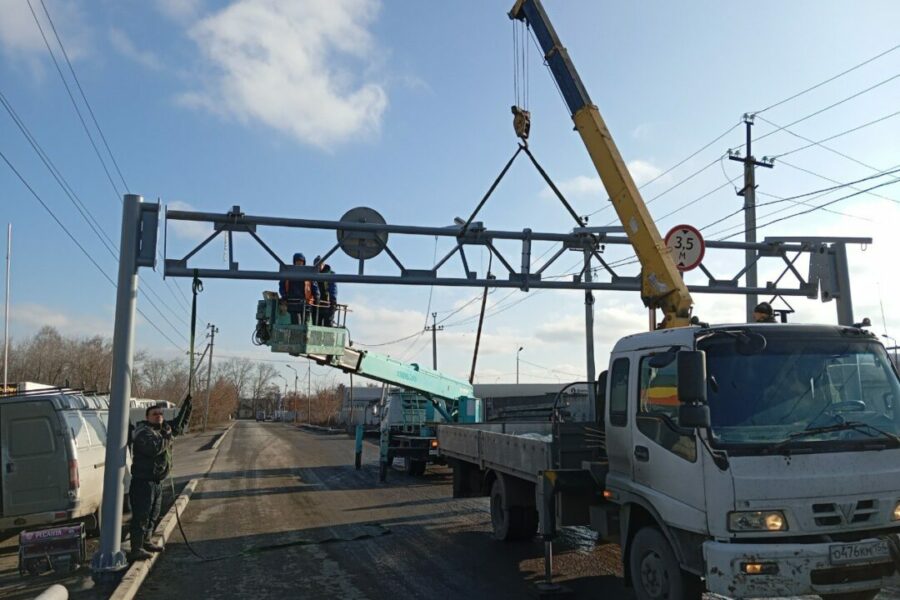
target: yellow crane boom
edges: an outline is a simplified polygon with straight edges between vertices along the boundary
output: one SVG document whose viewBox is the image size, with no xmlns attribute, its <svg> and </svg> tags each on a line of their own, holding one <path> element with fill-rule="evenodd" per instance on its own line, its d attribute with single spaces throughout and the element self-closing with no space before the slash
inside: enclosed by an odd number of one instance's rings
<svg viewBox="0 0 900 600">
<path fill-rule="evenodd" d="M 566 50 L 562 45 L 539 0 L 518 0 L 509 14 L 512 19 L 525 21 L 532 29 L 544 53 L 546 60 L 567 104 L 576 127 L 640 262 L 642 270 L 642 298 L 646 306 L 663 311 L 664 318 L 661 326 L 665 328 L 689 325 L 693 300 L 682 278 L 598 109 L 592 102 Z"/>
</svg>

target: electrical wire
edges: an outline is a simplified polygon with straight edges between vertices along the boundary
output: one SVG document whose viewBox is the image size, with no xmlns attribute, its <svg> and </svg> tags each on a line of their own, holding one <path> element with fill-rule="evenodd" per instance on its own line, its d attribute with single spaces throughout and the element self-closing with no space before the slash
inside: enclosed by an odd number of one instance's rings
<svg viewBox="0 0 900 600">
<path fill-rule="evenodd" d="M 900 181 L 892 180 L 893 181 L 884 182 L 863 190 L 857 191 L 806 210 L 772 220 L 752 228 L 757 231 L 765 227 L 790 219 L 807 214 L 823 209 L 836 203 L 842 201 L 861 195 L 870 190 L 900 183 Z M 747 229 L 731 234 L 716 241 L 723 241 L 742 234 L 747 233 L 751 229 Z"/>
<path fill-rule="evenodd" d="M 841 72 L 829 78 L 784 99 L 774 103 L 762 109 L 756 111 L 750 114 L 758 115 L 799 97 L 858 69 L 900 48 L 900 43 L 876 55 Z"/>
<path fill-rule="evenodd" d="M 86 223 L 97 237 L 114 260 L 118 261 L 118 248 L 68 182 L 15 111 L 4 94 L 0 91 L 0 102 L 47 169 Z M 178 335 L 185 339 L 179 328 L 175 327 L 153 300 L 147 296 L 148 291 L 177 318 L 187 325 L 187 321 L 172 309 L 152 287 L 144 286 L 139 289 L 151 305 Z"/>
<path fill-rule="evenodd" d="M 827 106 L 806 115 L 793 121 L 784 127 L 791 127 L 834 108 L 886 84 L 900 77 L 900 72 L 869 87 L 864 89 Z M 762 135 L 757 138 L 753 139 L 754 142 L 765 138 L 775 133 L 779 130 L 775 130 Z"/>
<path fill-rule="evenodd" d="M 100 125 L 82 87 L 75 71 L 72 65 L 67 52 L 44 1 L 45 0 L 39 0 L 45 14 L 65 59 L 70 72 L 94 124 L 121 180 L 126 191 L 130 188 L 125 179 Z"/>
<path fill-rule="evenodd" d="M 68 82 L 63 74 L 62 70 L 46 36 L 43 28 L 30 0 L 27 0 L 31 13 L 67 93 L 80 122 L 103 169 L 116 195 L 116 198 L 121 200 L 122 195 L 114 181 L 80 110 Z M 117 172 L 126 190 L 128 186 L 93 110 L 86 96 L 49 12 L 43 0 L 39 0 L 78 89 Z M 176 285 L 172 284 L 163 278 L 173 297 L 179 300 L 172 288 L 176 289 L 180 295 L 180 299 L 188 309 L 190 305 L 183 291 Z"/>
<path fill-rule="evenodd" d="M 700 148 L 648 181 L 638 186 L 639 190 L 643 189 L 663 177 L 670 173 L 719 141 L 729 134 L 743 123 L 739 121 L 712 140 L 704 145 Z M 587 215 L 592 216 L 611 207 L 611 204 L 608 204 L 603 207 Z M 671 190 L 665 190 L 661 195 Z M 610 202 L 609 197 L 606 202 Z M 700 172 L 706 168 L 705 166 Z"/>
<path fill-rule="evenodd" d="M 814 146 L 820 146 L 826 142 L 846 135 L 858 131 L 862 129 L 900 115 L 900 110 L 883 116 L 855 127 L 843 131 L 803 146 L 781 153 L 771 156 L 773 160 L 804 150 Z"/>
<path fill-rule="evenodd" d="M 778 165 L 783 165 L 788 167 L 808 174 L 823 180 L 833 183 L 840 183 L 839 181 L 808 169 L 794 164 L 784 160 L 780 160 Z M 880 198 L 885 200 L 894 201 L 894 199 L 879 194 L 869 193 L 872 197 Z M 862 163 L 862 165 L 880 172 L 880 169 Z"/>
<path fill-rule="evenodd" d="M 0 150 L 0 157 L 32 195 L 36 199 L 71 240 L 114 288 L 117 288 L 117 285 L 96 261 L 93 257 L 66 227 L 44 201 L 41 197 L 8 159 L 4 153 Z M 168 336 L 139 308 L 136 309 L 154 329 L 165 339 L 180 351 L 183 349 Z"/>
</svg>

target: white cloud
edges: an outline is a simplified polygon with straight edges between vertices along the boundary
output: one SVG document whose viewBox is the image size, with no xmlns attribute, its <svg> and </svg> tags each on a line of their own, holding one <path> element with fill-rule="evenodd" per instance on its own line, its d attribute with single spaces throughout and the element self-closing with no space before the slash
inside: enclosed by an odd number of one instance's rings
<svg viewBox="0 0 900 600">
<path fill-rule="evenodd" d="M 636 159 L 627 163 L 628 168 L 636 184 L 641 186 L 659 176 L 663 171 L 648 161 Z"/>
<path fill-rule="evenodd" d="M 609 197 L 598 175 L 580 175 L 557 183 L 557 187 L 567 199 L 599 198 L 604 199 Z M 640 186 L 660 175 L 662 170 L 646 160 L 635 159 L 626 164 L 636 184 Z M 554 192 L 548 187 L 541 191 L 541 198 L 555 198 Z"/>
<path fill-rule="evenodd" d="M 99 335 L 111 337 L 113 330 L 112 310 L 108 307 L 103 310 L 107 313 L 105 318 L 96 314 L 78 314 L 35 303 L 22 303 L 13 305 L 10 310 L 10 316 L 12 327 L 19 331 L 19 335 L 31 335 L 44 326 L 51 326 L 64 335 L 88 336 Z"/>
<path fill-rule="evenodd" d="M 171 19 L 178 22 L 185 22 L 192 19 L 198 15 L 202 4 L 202 0 L 156 0 L 155 3 L 157 9 L 166 16 Z"/>
<path fill-rule="evenodd" d="M 28 3 L 22 0 L 0 0 L 0 47 L 11 57 L 28 61 L 36 69 L 40 68 L 35 59 L 47 56 L 44 42 Z M 69 58 L 74 61 L 86 54 L 88 43 L 87 39 L 88 31 L 80 10 L 75 2 L 61 0 L 44 0 L 66 48 Z M 48 39 L 53 39 L 53 34 L 49 23 L 43 13 L 39 3 L 33 3 L 35 11 Z M 58 60 L 64 60 L 59 55 Z M 58 48 L 53 49 L 58 52 Z"/>
<path fill-rule="evenodd" d="M 112 27 L 109 32 L 109 39 L 114 48 L 121 54 L 127 58 L 132 60 L 145 67 L 154 70 L 158 70 L 162 69 L 162 63 L 158 57 L 150 51 L 138 49 L 127 35 L 122 31 Z"/>
<path fill-rule="evenodd" d="M 213 225 L 207 222 L 183 221 L 170 221 L 170 227 L 176 236 L 186 240 L 201 241 L 213 233 Z M 172 201 L 167 203 L 167 210 L 175 210 L 192 211 L 196 210 L 193 206 L 185 202 L 179 201 Z"/>
<path fill-rule="evenodd" d="M 655 131 L 656 127 L 653 123 L 648 122 L 637 125 L 632 131 L 631 134 L 633 138 L 644 141 L 650 139 L 652 135 Z"/>
<path fill-rule="evenodd" d="M 378 50 L 368 27 L 380 8 L 377 0 L 333 0 L 329 2 L 278 2 L 274 0 L 238 0 L 219 12 L 204 18 L 190 28 L 190 35 L 199 46 L 212 71 L 205 86 L 182 95 L 181 101 L 190 106 L 201 108 L 245 122 L 258 122 L 288 134 L 301 142 L 325 149 L 357 137 L 377 133 L 387 105 L 387 95 L 382 85 L 363 79 L 367 67 L 372 65 Z"/>
</svg>

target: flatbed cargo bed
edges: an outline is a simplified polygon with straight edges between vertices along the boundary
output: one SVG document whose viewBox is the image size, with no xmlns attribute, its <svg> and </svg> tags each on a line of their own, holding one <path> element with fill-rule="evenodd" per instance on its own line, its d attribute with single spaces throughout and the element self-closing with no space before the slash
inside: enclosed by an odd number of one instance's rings
<svg viewBox="0 0 900 600">
<path fill-rule="evenodd" d="M 586 462 L 606 461 L 605 447 L 600 438 L 603 430 L 595 423 L 506 422 L 500 423 L 454 424 L 440 424 L 437 429 L 440 453 L 444 456 L 477 465 L 481 469 L 492 469 L 529 481 L 537 482 L 544 471 L 567 469 L 583 469 Z"/>
</svg>

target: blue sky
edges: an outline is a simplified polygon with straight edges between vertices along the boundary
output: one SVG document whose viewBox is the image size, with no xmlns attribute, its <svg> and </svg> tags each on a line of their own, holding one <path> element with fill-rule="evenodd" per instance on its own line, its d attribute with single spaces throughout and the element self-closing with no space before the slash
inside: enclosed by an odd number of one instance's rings
<svg viewBox="0 0 900 600">
<path fill-rule="evenodd" d="M 393 223 L 441 226 L 468 215 L 516 147 L 508 108 L 513 102 L 513 35 L 506 2 L 379 2 L 368 0 L 317 2 L 154 0 L 149 2 L 44 0 L 131 192 L 173 207 L 222 212 L 239 203 L 247 213 L 337 220 L 349 207 L 372 206 Z M 744 112 L 765 108 L 897 45 L 900 8 L 895 2 L 761 2 L 750 12 L 734 2 L 632 3 L 545 0 L 546 9 L 639 183 L 648 181 L 737 124 Z M 48 323 L 74 335 L 112 334 L 114 291 L 6 166 L 0 162 L 0 223 L 13 222 L 12 335 L 21 337 Z M 118 242 L 120 203 L 78 120 L 25 0 L 0 0 L 0 89 L 108 236 Z M 500 290 L 491 294 L 477 380 L 488 382 L 513 380 L 516 348 L 523 345 L 522 381 L 566 381 L 584 373 L 582 296 L 576 292 L 523 293 Z M 900 218 L 900 189 L 888 186 L 819 211 L 767 227 L 759 235 L 835 235 L 875 237 L 875 245 L 850 251 L 856 314 L 871 317 L 879 332 L 900 333 L 892 239 Z M 350 329 L 358 343 L 377 344 L 421 331 L 427 312 L 437 311 L 448 327 L 439 334 L 440 367 L 464 377 L 471 361 L 478 289 L 341 286 L 340 297 L 351 305 Z M 792 153 L 758 174 L 759 192 L 790 196 L 833 185 L 797 167 L 846 183 L 900 165 L 900 117 L 891 117 L 818 146 Z M 587 214 L 607 205 L 598 179 L 536 49 L 528 46 L 531 148 L 579 211 Z M 662 232 L 681 222 L 703 226 L 737 209 L 741 203 L 728 179 L 741 177 L 740 164 L 718 158 L 744 140 L 739 126 L 708 149 L 643 189 L 650 200 L 708 164 L 699 174 L 649 204 Z M 572 223 L 533 170 L 520 160 L 479 217 L 491 228 L 566 231 Z M 0 110 L 0 150 L 113 279 L 116 264 L 4 112 Z M 200 303 L 201 319 L 218 324 L 220 354 L 280 360 L 249 344 L 256 298 L 270 283 L 207 281 Z M 140 282 L 152 290 L 138 305 L 175 345 L 140 318 L 136 345 L 166 357 L 185 350 L 187 281 L 167 282 L 145 270 Z M 821 87 L 760 114 L 773 124 L 786 125 L 900 74 L 899 49 Z M 793 133 L 818 141 L 896 112 L 900 79 L 891 80 L 789 128 Z M 644 327 L 647 318 L 636 294 L 604 293 L 597 296 L 597 350 L 602 358 L 617 337 Z M 286 257 L 297 248 L 311 255 L 329 247 L 326 237 L 270 230 L 264 238 Z M 695 313 L 714 321 L 739 321 L 744 298 L 697 296 Z M 425 239 L 398 242 L 397 250 L 420 267 L 450 246 Z M 806 143 L 782 130 L 754 144 L 757 156 L 790 152 Z M 405 359 L 431 363 L 427 334 L 381 349 Z M 834 305 L 797 299 L 795 320 L 834 322 Z M 170 251 L 183 253 L 204 234 L 195 227 L 169 230 Z M 708 264 L 729 276 L 738 271 L 741 255 L 710 255 Z M 237 258 L 244 267 L 262 266 L 262 255 L 244 242 L 236 242 Z M 715 238 L 741 231 L 739 214 L 708 231 Z M 223 245 L 215 244 L 200 256 L 206 266 L 223 266 Z M 60 61 L 61 56 L 38 0 L 31 1 Z M 314 385 L 333 381 L 333 375 L 317 367 Z M 615 217 L 607 209 L 591 221 L 602 226 Z M 757 121 L 756 136 L 776 130 L 769 122 Z M 353 269 L 349 259 L 334 258 L 333 267 Z M 707 197 L 670 216 L 664 215 L 712 191 Z M 107 158 L 118 192 L 125 187 Z M 372 272 L 386 272 L 387 263 L 375 261 Z M 760 207 L 761 216 L 784 207 Z M 847 194 L 841 190 L 813 204 Z M 156 302 L 170 325 L 148 302 Z"/>
</svg>

